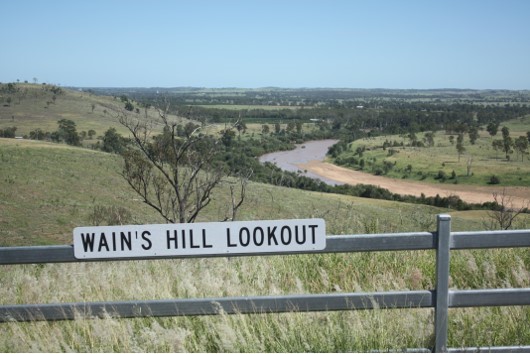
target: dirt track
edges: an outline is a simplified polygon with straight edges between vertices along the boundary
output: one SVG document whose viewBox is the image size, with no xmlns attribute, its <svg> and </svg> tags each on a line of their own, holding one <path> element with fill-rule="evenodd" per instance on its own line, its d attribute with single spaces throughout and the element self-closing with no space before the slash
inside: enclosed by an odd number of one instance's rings
<svg viewBox="0 0 530 354">
<path fill-rule="evenodd" d="M 507 198 L 511 198 L 514 207 L 528 206 L 528 201 L 530 201 L 530 188 L 523 187 L 481 186 L 458 185 L 446 184 L 429 184 L 420 182 L 376 176 L 370 174 L 352 170 L 321 161 L 313 160 L 308 162 L 295 164 L 302 170 L 306 170 L 314 174 L 340 183 L 355 184 L 370 184 L 385 188 L 394 193 L 409 195 L 419 196 L 423 193 L 426 197 L 439 195 L 445 197 L 452 195 L 457 195 L 463 200 L 470 203 L 481 203 L 493 201 L 493 193 L 497 193 L 502 194 L 504 187 Z"/>
</svg>

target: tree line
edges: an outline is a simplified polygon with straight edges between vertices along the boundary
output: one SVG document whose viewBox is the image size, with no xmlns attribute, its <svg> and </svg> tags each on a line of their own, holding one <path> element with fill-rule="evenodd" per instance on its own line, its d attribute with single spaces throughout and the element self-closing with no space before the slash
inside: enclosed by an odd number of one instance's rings
<svg viewBox="0 0 530 354">
<path fill-rule="evenodd" d="M 414 133 L 431 130 L 461 131 L 493 122 L 498 123 L 530 113 L 530 97 L 527 93 L 516 91 L 430 90 L 374 90 L 352 89 L 263 89 L 250 90 L 232 89 L 208 90 L 195 88 L 157 89 L 106 89 L 105 93 L 112 93 L 126 102 L 133 99 L 143 106 L 156 106 L 163 100 L 169 103 L 170 113 L 179 114 L 202 123 L 234 123 L 239 117 L 248 122 L 275 124 L 275 122 L 286 123 L 290 121 L 311 122 L 319 122 L 331 131 L 337 137 L 346 135 L 355 138 L 362 132 L 368 132 L 372 135 Z M 248 108 L 218 108 L 214 104 L 249 106 Z"/>
</svg>

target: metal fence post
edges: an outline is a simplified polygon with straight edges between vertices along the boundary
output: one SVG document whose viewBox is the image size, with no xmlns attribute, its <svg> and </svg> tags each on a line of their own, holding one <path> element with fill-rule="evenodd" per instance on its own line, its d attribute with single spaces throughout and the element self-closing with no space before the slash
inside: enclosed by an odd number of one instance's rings
<svg viewBox="0 0 530 354">
<path fill-rule="evenodd" d="M 436 260 L 436 283 L 435 321 L 434 325 L 435 333 L 435 352 L 447 352 L 448 322 L 448 301 L 449 273 L 450 249 L 451 227 L 451 215 L 441 214 L 437 216 L 437 237 Z"/>
</svg>

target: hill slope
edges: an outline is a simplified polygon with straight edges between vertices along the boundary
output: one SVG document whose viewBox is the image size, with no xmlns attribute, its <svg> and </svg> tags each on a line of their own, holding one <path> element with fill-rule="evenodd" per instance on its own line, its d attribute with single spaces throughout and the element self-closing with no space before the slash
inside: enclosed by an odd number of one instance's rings
<svg viewBox="0 0 530 354">
<path fill-rule="evenodd" d="M 115 128 L 121 135 L 128 136 L 128 130 L 117 121 L 118 113 L 124 109 L 125 104 L 117 97 L 96 95 L 89 92 L 59 88 L 47 85 L 16 84 L 11 92 L 6 89 L 7 85 L 0 85 L 0 99 L 3 103 L 0 107 L 0 129 L 17 126 L 16 136 L 23 136 L 38 128 L 51 132 L 57 130 L 57 121 L 61 119 L 68 119 L 74 121 L 78 132 L 94 130 L 97 136 L 101 136 L 108 128 Z M 144 108 L 136 102 L 131 101 L 133 106 L 132 114 L 144 119 L 151 120 L 158 118 L 158 112 L 153 108 Z M 95 141 L 87 140 L 84 145 L 95 143 Z M 187 121 L 183 117 L 178 120 Z M 178 118 L 170 116 L 171 120 Z"/>
<path fill-rule="evenodd" d="M 0 245 L 60 244 L 71 242 L 71 232 L 75 226 L 88 226 L 95 207 L 100 206 L 126 208 L 131 214 L 130 223 L 158 223 L 163 221 L 152 210 L 139 201 L 120 174 L 121 158 L 116 155 L 58 144 L 26 140 L 0 139 L 0 160 L 2 164 L 0 171 Z M 291 189 L 251 183 L 241 217 L 245 219 L 261 219 L 323 217 L 328 221 L 331 233 L 342 233 L 387 232 L 413 230 L 426 226 L 433 226 L 434 215 L 447 210 L 400 203 L 318 193 L 312 193 Z M 202 217 L 203 221 L 216 221 L 222 217 L 219 213 L 220 206 L 227 201 L 228 196 L 222 187 L 214 197 L 214 202 Z M 456 227 L 470 227 L 476 229 L 481 227 L 481 220 L 460 225 L 457 218 Z"/>
</svg>

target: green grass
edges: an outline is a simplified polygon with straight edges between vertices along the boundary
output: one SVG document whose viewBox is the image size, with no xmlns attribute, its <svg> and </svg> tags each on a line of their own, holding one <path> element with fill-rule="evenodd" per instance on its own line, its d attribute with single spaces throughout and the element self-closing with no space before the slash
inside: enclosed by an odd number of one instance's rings
<svg viewBox="0 0 530 354">
<path fill-rule="evenodd" d="M 453 183 L 475 185 L 487 185 L 492 175 L 499 177 L 502 186 L 522 186 L 526 187 L 530 185 L 530 161 L 526 155 L 521 162 L 521 156 L 516 153 L 512 154 L 511 161 L 507 161 L 502 151 L 496 152 L 492 147 L 492 140 L 501 139 L 500 132 L 493 138 L 485 131 L 480 132 L 480 137 L 474 145 L 470 144 L 466 134 L 464 141 L 465 153 L 459 157 L 455 145 L 450 143 L 449 136 L 444 131 L 435 132 L 434 147 L 409 147 L 409 139 L 399 136 L 385 136 L 374 138 L 358 140 L 352 143 L 349 152 L 343 153 L 341 157 L 353 157 L 365 160 L 365 171 L 373 173 L 378 169 L 383 170 L 384 160 L 393 166 L 385 175 L 391 177 L 412 179 L 438 183 L 435 177 L 441 170 L 447 177 L 444 183 Z M 520 136 L 526 136 L 526 131 L 530 131 L 530 116 L 523 119 L 509 122 L 505 125 L 510 127 L 510 134 L 514 139 Z M 385 151 L 382 147 L 386 140 L 392 142 L 403 143 L 405 147 L 388 147 Z M 353 155 L 358 147 L 363 147 L 367 149 L 361 158 Z M 422 140 L 424 134 L 417 134 L 418 140 Z M 392 155 L 388 155 L 391 149 L 397 151 Z M 450 179 L 453 172 L 457 175 L 455 179 Z M 412 169 L 409 174 L 406 168 L 410 165 Z M 468 175 L 468 162 L 472 165 Z"/>
<path fill-rule="evenodd" d="M 431 250 L 363 253 L 257 257 L 58 264 L 3 266 L 0 276 L 0 304 L 8 304 L 157 299 L 233 296 L 432 289 L 434 282 L 434 254 Z M 79 320 L 64 322 L 0 323 L 0 352 L 38 351 L 53 352 L 76 351 L 135 352 L 170 351 L 289 352 L 396 351 L 406 348 L 433 346 L 433 311 L 428 309 L 359 311 L 192 317 Z M 112 205 L 127 208 L 137 223 L 159 223 L 160 218 L 136 198 L 120 175 L 120 159 L 114 155 L 56 144 L 0 138 L 0 238 L 2 246 L 53 244 L 71 244 L 73 227 L 89 225 L 88 217 L 95 205 Z M 323 217 L 326 221 L 328 234 L 352 234 L 435 230 L 435 214 L 450 212 L 454 231 L 483 229 L 487 214 L 480 211 L 458 212 L 432 207 L 311 192 L 252 183 L 240 217 L 246 220 Z M 449 345 L 453 347 L 530 344 L 530 307 L 504 307 L 450 310 Z M 451 287 L 460 289 L 494 287 L 530 287 L 530 254 L 527 249 L 453 251 L 451 261 Z M 229 196 L 223 187 L 214 192 L 215 199 L 199 221 L 214 221 L 223 216 L 221 211 Z M 521 218 L 517 227 L 529 228 L 530 218 Z"/>
<path fill-rule="evenodd" d="M 242 139 L 257 138 L 262 136 L 263 125 L 268 125 L 269 129 L 269 134 L 274 134 L 275 123 L 267 122 L 263 123 L 259 122 L 257 123 L 250 120 L 245 119 L 246 130 L 239 133 L 236 129 L 235 132 L 237 137 Z M 215 135 L 220 133 L 223 130 L 230 126 L 230 124 L 220 123 L 215 124 L 210 124 L 205 127 L 202 131 L 207 134 L 211 134 Z M 317 130 L 316 124 L 312 123 L 303 123 L 301 132 L 304 134 L 311 133 Z M 281 130 L 286 130 L 288 126 L 288 122 L 279 124 Z M 235 123 L 235 119 L 233 123 L 231 124 Z"/>
<path fill-rule="evenodd" d="M 113 206 L 126 208 L 133 214 L 135 223 L 162 222 L 154 212 L 140 201 L 120 175 L 122 159 L 116 155 L 58 144 L 26 140 L 0 139 L 0 246 L 17 245 L 62 244 L 71 242 L 71 233 L 74 227 L 86 225 L 95 206 Z M 382 233 L 403 230 L 414 225 L 410 220 L 418 220 L 428 214 L 431 225 L 440 209 L 383 201 L 307 192 L 258 184 L 251 184 L 241 217 L 248 220 L 257 219 L 296 218 L 312 216 L 329 218 L 328 228 L 331 233 L 364 232 L 378 228 Z M 220 192 L 216 194 L 213 203 L 200 220 L 207 221 L 222 219 L 221 211 L 227 202 L 226 189 L 222 188 Z M 461 226 L 480 227 L 479 223 L 466 222 Z M 389 214 L 389 210 L 396 211 Z"/>
<path fill-rule="evenodd" d="M 121 134 L 125 136 L 129 135 L 128 130 L 117 121 L 118 114 L 124 109 L 124 103 L 118 98 L 96 95 L 86 92 L 64 89 L 62 94 L 56 95 L 56 100 L 52 99 L 53 93 L 49 91 L 44 91 L 42 85 L 22 84 L 16 84 L 25 94 L 14 94 L 9 105 L 4 104 L 0 105 L 0 129 L 13 126 L 17 127 L 16 136 L 23 136 L 38 128 L 51 132 L 56 131 L 58 127 L 57 121 L 61 119 L 68 119 L 75 122 L 78 133 L 82 131 L 96 130 L 96 136 L 102 136 L 107 129 L 114 128 Z M 153 107 L 147 110 L 147 116 L 149 120 L 158 119 L 158 113 Z M 130 113 L 132 117 L 146 118 L 144 109 L 140 108 L 140 113 Z M 8 95 L 4 93 L 4 97 L 0 95 L 0 102 L 5 102 Z M 179 119 L 185 123 L 187 119 L 170 116 L 170 119 Z M 91 145 L 96 140 L 86 140 L 85 144 Z M 140 107 L 137 103 L 133 102 L 134 107 Z"/>
<path fill-rule="evenodd" d="M 2 303 L 28 303 L 84 301 L 158 299 L 206 297 L 295 294 L 308 293 L 378 291 L 433 288 L 434 253 L 425 251 L 322 255 L 258 257 L 235 259 L 209 259 L 36 265 L 6 267 L 10 271 L 0 274 L 0 281 L 7 286 L 0 290 Z M 79 320 L 68 322 L 0 323 L 0 350 L 5 351 L 107 351 L 132 352 L 136 351 L 249 352 L 365 352 L 375 349 L 387 351 L 432 346 L 433 312 L 425 309 L 393 310 L 376 309 L 372 311 L 299 313 L 260 315 L 224 315 L 207 317 Z M 527 345 L 529 339 L 528 322 L 530 311 L 526 306 L 500 308 L 450 310 L 449 346 Z M 502 287 L 529 286 L 528 273 L 529 262 L 522 250 L 510 251 L 501 252 L 453 252 L 452 279 L 464 288 L 479 287 L 485 284 Z M 502 261 L 507 257 L 514 258 L 519 266 L 513 269 Z M 467 278 L 467 273 L 461 271 L 464 264 L 474 276 Z"/>
<path fill-rule="evenodd" d="M 145 221 L 144 215 L 153 215 L 150 211 L 141 204 L 129 190 L 120 178 L 120 162 L 119 157 L 96 151 L 72 147 L 66 145 L 24 140 L 0 139 L 0 159 L 2 166 L 0 170 L 0 179 L 2 187 L 0 191 L 0 245 L 25 245 L 69 243 L 71 238 L 71 228 L 87 222 L 88 216 L 95 205 L 112 205 L 125 206 L 133 211 L 139 222 Z"/>
<path fill-rule="evenodd" d="M 276 110 L 289 109 L 294 110 L 300 108 L 300 106 L 272 105 L 250 105 L 224 104 L 220 104 L 210 105 L 202 104 L 196 106 L 207 108 L 217 109 L 240 110 Z"/>
<path fill-rule="evenodd" d="M 52 101 L 53 93 L 44 91 L 40 85 L 17 84 L 22 89 L 27 89 L 27 94 L 22 99 L 14 98 L 8 107 L 0 107 L 0 127 L 17 126 L 17 136 L 22 136 L 37 128 L 51 132 L 57 130 L 57 121 L 61 119 L 71 119 L 76 123 L 78 132 L 93 129 L 100 135 L 110 127 L 120 128 L 115 116 L 121 107 L 120 101 L 107 97 L 97 96 L 84 92 L 69 90 L 63 90 L 62 94 L 56 95 L 56 101 Z M 92 111 L 92 104 L 96 105 Z"/>
<path fill-rule="evenodd" d="M 499 134 L 494 138 L 498 139 L 502 139 L 502 135 L 500 130 L 504 126 L 508 127 L 510 131 L 510 136 L 525 136 L 530 129 L 530 115 L 528 116 L 522 117 L 518 119 L 511 120 L 506 122 L 506 124 L 502 124 L 499 128 Z"/>
<path fill-rule="evenodd" d="M 199 259 L 2 266 L 0 274 L 0 304 L 42 303 L 317 293 L 432 289 L 434 282 L 434 253 L 430 250 L 368 253 Z M 235 352 L 291 352 L 396 351 L 406 348 L 431 347 L 433 343 L 433 313 L 431 309 L 357 311 L 194 317 L 176 318 L 110 319 L 79 320 L 64 322 L 0 323 L 0 352 L 6 352 L 102 352 L 226 351 Z M 22 140 L 0 139 L 0 246 L 71 244 L 73 227 L 90 225 L 90 216 L 95 206 L 112 206 L 128 209 L 134 223 L 161 223 L 161 218 L 139 200 L 120 175 L 121 161 L 118 156 L 64 145 Z M 253 220 L 321 217 L 326 220 L 328 234 L 355 234 L 435 230 L 435 214 L 450 213 L 454 231 L 483 230 L 489 223 L 488 213 L 483 211 L 458 212 L 445 209 L 402 203 L 304 191 L 254 183 L 250 183 L 240 219 Z M 121 107 L 120 101 L 70 90 L 43 109 L 50 96 L 29 91 L 25 98 L 0 109 L 0 128 L 16 125 L 22 135 L 36 128 L 53 131 L 57 128 L 56 121 L 63 117 L 77 122 L 78 131 L 92 129 L 101 134 L 109 127 L 124 129 L 109 117 Z M 530 308 L 526 307 L 450 309 L 449 342 L 450 347 L 530 344 Z M 460 289 L 530 287 L 530 254 L 527 249 L 452 251 L 450 287 Z M 450 147 L 446 137 L 439 133 L 436 149 L 423 156 L 418 149 L 405 149 L 397 155 L 411 154 L 415 170 L 438 171 L 441 161 L 461 175 L 454 147 Z M 214 192 L 214 200 L 198 221 L 220 220 L 230 197 L 223 185 Z M 503 163 L 487 172 L 505 171 L 501 179 L 505 184 L 510 174 L 525 181 L 528 174 L 520 162 Z M 474 165 L 474 178 L 481 176 L 479 161 L 494 162 L 494 152 L 479 144 Z M 512 135 L 525 133 L 528 121 L 509 122 Z M 530 217 L 524 214 L 516 222 L 516 228 L 530 228 Z M 259 133 L 260 125 L 255 124 L 247 134 Z M 412 162 L 397 160 L 397 168 Z M 94 113 L 89 102 L 96 102 Z M 488 139 L 483 131 L 481 139 Z"/>
<path fill-rule="evenodd" d="M 27 90 L 27 94 L 23 97 L 19 95 L 14 97 L 8 106 L 0 105 L 0 129 L 17 126 L 16 136 L 25 136 L 35 129 L 39 128 L 46 132 L 56 131 L 58 127 L 57 121 L 61 119 L 68 119 L 75 122 L 77 132 L 93 130 L 97 132 L 93 139 L 85 139 L 82 143 L 84 147 L 89 147 L 96 143 L 108 128 L 115 128 L 119 134 L 126 137 L 130 135 L 129 131 L 118 121 L 118 115 L 123 110 L 124 104 L 120 99 L 107 96 L 99 96 L 86 92 L 63 89 L 64 93 L 56 96 L 56 101 L 52 100 L 53 93 L 43 90 L 41 85 L 23 84 L 16 84 L 22 90 Z M 247 127 L 246 133 L 241 133 L 241 138 L 245 139 L 261 133 L 263 125 L 246 119 Z M 226 127 L 226 123 L 207 125 L 203 131 L 207 134 L 217 134 Z M 159 114 L 153 107 L 147 110 L 148 120 L 155 121 L 159 119 Z M 133 112 L 128 115 L 141 119 L 145 119 L 145 110 L 140 108 L 140 113 Z M 178 121 L 185 125 L 189 120 L 185 118 L 170 115 L 169 119 Z M 305 123 L 303 129 L 307 132 L 314 129 L 314 124 Z M 249 109 L 249 106 L 232 106 L 220 105 L 224 108 Z M 254 108 L 262 107 L 272 109 L 278 109 L 278 106 L 255 106 Z M 6 94 L 5 97 L 0 96 L 0 103 L 8 98 Z M 270 131 L 274 131 L 274 124 L 269 124 Z M 282 123 L 281 128 L 286 129 L 288 123 Z M 140 107 L 135 101 L 134 106 Z M 160 126 L 155 125 L 155 129 Z"/>
</svg>

